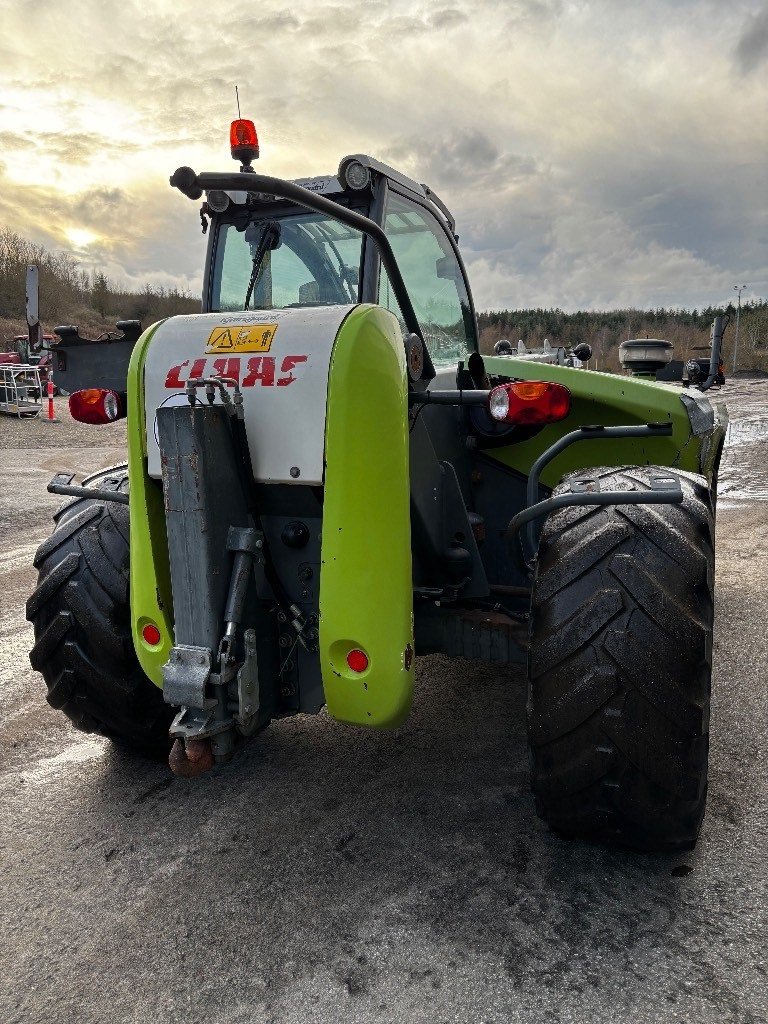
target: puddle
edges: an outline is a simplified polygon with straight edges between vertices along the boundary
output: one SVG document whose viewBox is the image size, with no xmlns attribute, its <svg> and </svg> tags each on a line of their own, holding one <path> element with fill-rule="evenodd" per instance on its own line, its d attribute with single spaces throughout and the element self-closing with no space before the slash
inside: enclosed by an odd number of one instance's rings
<svg viewBox="0 0 768 1024">
<path fill-rule="evenodd" d="M 768 452 L 761 446 L 753 457 L 741 458 L 728 458 L 725 452 L 721 467 L 718 485 L 718 508 L 736 508 L 745 503 L 760 501 L 768 501 L 768 481 L 762 461 L 767 456 Z"/>
<path fill-rule="evenodd" d="M 723 507 L 735 507 L 740 503 L 754 501 L 768 501 L 768 471 L 766 467 L 768 462 L 768 423 L 755 421 L 736 422 L 730 427 L 721 465 L 718 488 L 718 502 Z"/>
<path fill-rule="evenodd" d="M 726 448 L 736 447 L 746 444 L 755 444 L 764 443 L 768 436 L 768 414 L 764 416 L 758 416 L 735 420 L 729 424 L 726 437 Z"/>
<path fill-rule="evenodd" d="M 747 381 L 739 381 L 729 386 L 723 397 L 728 408 L 730 419 L 720 471 L 718 491 L 720 508 L 738 508 L 747 503 L 758 501 L 768 501 L 768 381 L 758 379 Z"/>
<path fill-rule="evenodd" d="M 756 501 L 768 501 L 768 489 L 760 490 L 751 489 L 747 486 L 739 486 L 735 484 L 732 489 L 724 493 L 721 487 L 718 493 L 718 500 L 717 504 L 719 509 L 732 509 L 741 508 L 745 504 Z"/>
</svg>

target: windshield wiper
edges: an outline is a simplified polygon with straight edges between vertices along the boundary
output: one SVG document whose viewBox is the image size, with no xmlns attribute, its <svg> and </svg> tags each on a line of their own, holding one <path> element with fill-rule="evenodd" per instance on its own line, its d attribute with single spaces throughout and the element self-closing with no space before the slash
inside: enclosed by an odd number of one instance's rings
<svg viewBox="0 0 768 1024">
<path fill-rule="evenodd" d="M 266 253 L 276 249 L 280 246 L 282 229 L 279 221 L 270 221 L 265 224 L 255 253 L 253 257 L 252 268 L 244 303 L 244 309 L 248 309 L 254 289 L 260 278 Z M 253 236 L 259 225 L 250 224 L 245 233 L 246 241 L 251 242 L 255 240 Z"/>
</svg>

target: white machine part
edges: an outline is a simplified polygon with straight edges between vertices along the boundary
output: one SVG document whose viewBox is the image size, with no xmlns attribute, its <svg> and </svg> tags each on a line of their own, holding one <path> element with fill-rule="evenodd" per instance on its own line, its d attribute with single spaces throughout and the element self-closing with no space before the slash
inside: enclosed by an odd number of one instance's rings
<svg viewBox="0 0 768 1024">
<path fill-rule="evenodd" d="M 518 340 L 518 347 L 517 357 L 533 362 L 557 365 L 565 365 L 565 352 L 562 347 L 552 348 L 549 343 L 548 339 L 544 339 L 541 349 L 528 349 L 522 340 Z"/>
<path fill-rule="evenodd" d="M 550 345 L 548 339 L 544 339 L 542 347 L 538 349 L 529 349 L 522 340 L 518 340 L 516 353 L 512 350 L 512 346 L 505 338 L 497 343 L 495 354 L 507 358 L 515 357 L 530 362 L 567 366 L 575 368 L 582 368 L 584 364 L 573 352 L 561 346 L 554 348 Z M 498 351 L 498 346 L 507 346 L 506 350 Z"/>
<path fill-rule="evenodd" d="M 293 183 L 301 186 L 312 192 L 320 194 L 335 194 L 342 191 L 342 186 L 337 176 L 326 175 L 317 177 L 301 179 L 295 179 Z M 227 191 L 226 194 L 232 203 L 243 206 L 247 201 L 249 193 L 241 191 Z M 273 197 L 265 197 L 271 201 Z"/>
<path fill-rule="evenodd" d="M 152 339 L 145 363 L 144 394 L 147 435 L 148 472 L 151 477 L 161 478 L 160 452 L 157 438 L 156 411 L 161 405 L 186 403 L 185 386 L 189 377 L 223 376 L 237 379 L 243 395 L 244 417 L 255 479 L 264 482 L 319 485 L 323 482 L 325 426 L 328 378 L 332 350 L 338 331 L 354 305 L 334 306 L 176 316 L 159 325 Z M 205 402 L 204 389 L 198 389 L 199 398 Z"/>
</svg>

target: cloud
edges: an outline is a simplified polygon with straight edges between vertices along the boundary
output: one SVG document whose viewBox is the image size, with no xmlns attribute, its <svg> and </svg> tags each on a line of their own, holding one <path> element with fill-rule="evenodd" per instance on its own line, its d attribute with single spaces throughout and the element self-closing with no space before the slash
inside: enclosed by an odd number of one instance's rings
<svg viewBox="0 0 768 1024">
<path fill-rule="evenodd" d="M 737 63 L 743 73 L 747 74 L 757 69 L 768 57 L 768 7 L 748 18 L 735 49 L 735 55 Z"/>
<path fill-rule="evenodd" d="M 644 244 L 621 224 L 600 227 L 595 238 L 584 244 L 582 237 L 583 221 L 579 218 L 572 224 L 559 224 L 554 236 L 557 242 L 539 262 L 535 274 L 510 273 L 508 265 L 487 258 L 475 259 L 470 257 L 467 264 L 474 283 L 475 301 L 479 309 L 497 308 L 556 307 L 568 310 L 586 309 L 678 307 L 702 307 L 710 303 L 714 294 L 721 300 L 730 292 L 731 275 L 723 268 L 696 257 L 686 249 L 667 249 L 654 243 Z M 687 282 L 684 297 L 675 283 L 682 278 Z M 568 237 L 570 228 L 576 227 L 576 237 Z"/>
<path fill-rule="evenodd" d="M 0 134 L 0 148 L 5 152 L 22 150 L 23 149 L 35 149 L 36 145 L 34 141 L 25 135 L 9 131 L 2 131 Z"/>
<path fill-rule="evenodd" d="M 468 16 L 464 11 L 454 8 L 446 8 L 431 13 L 428 17 L 429 24 L 432 28 L 439 29 L 450 29 L 455 28 L 467 21 Z"/>
<path fill-rule="evenodd" d="M 13 0 L 4 10 L 0 88 L 2 99 L 0 222 L 52 247 L 69 247 L 67 231 L 80 227 L 99 236 L 83 257 L 104 260 L 111 277 L 132 280 L 155 275 L 199 286 L 204 255 L 194 206 L 168 189 L 167 177 L 179 163 L 205 169 L 230 166 L 227 137 L 238 82 L 244 114 L 257 120 L 265 172 L 293 178 L 333 171 L 344 152 L 369 152 L 434 187 L 455 215 L 480 307 L 546 302 L 558 305 L 656 301 L 662 294 L 681 305 L 717 301 L 737 278 L 768 294 L 766 224 L 767 76 L 756 74 L 768 51 L 768 13 L 756 12 L 753 0 L 732 0 L 726 20 L 716 0 L 653 0 L 622 6 L 611 0 L 354 0 L 232 1 L 224 14 L 199 0 L 190 0 L 181 19 L 175 0 L 70 0 L 65 4 Z M 31 62 L 27 56 L 41 38 L 56 40 L 56 60 Z"/>
<path fill-rule="evenodd" d="M 438 189 L 507 189 L 537 172 L 536 162 L 531 156 L 505 151 L 486 133 L 473 125 L 462 128 L 455 128 L 451 134 L 434 136 L 429 138 L 415 136 L 392 144 L 385 154 L 387 160 L 406 169 L 416 178 Z"/>
</svg>

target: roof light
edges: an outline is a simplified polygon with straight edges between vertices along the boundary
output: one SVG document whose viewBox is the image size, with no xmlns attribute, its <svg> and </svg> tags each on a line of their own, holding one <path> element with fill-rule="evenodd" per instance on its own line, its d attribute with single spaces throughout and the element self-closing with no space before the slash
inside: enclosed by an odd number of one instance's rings
<svg viewBox="0 0 768 1024">
<path fill-rule="evenodd" d="M 498 422 L 506 422 L 521 425 L 539 425 L 558 421 L 563 419 L 569 414 L 571 406 L 571 394 L 568 388 L 563 385 L 551 382 L 531 381 L 519 381 L 498 386 L 490 391 L 488 406 L 491 417 Z"/>
<path fill-rule="evenodd" d="M 83 423 L 94 424 L 103 424 L 115 421 L 125 415 L 125 405 L 122 398 L 118 392 L 111 390 L 99 388 L 94 388 L 77 391 L 69 396 L 69 407 L 70 413 L 75 420 Z"/>
<path fill-rule="evenodd" d="M 347 187 L 354 190 L 362 190 L 368 187 L 371 179 L 370 169 L 357 160 L 351 160 L 346 165 L 343 172 L 345 181 Z"/>
<path fill-rule="evenodd" d="M 207 203 L 210 210 L 217 213 L 221 213 L 225 211 L 229 205 L 230 199 L 226 192 L 219 190 L 212 190 L 207 193 Z"/>
<path fill-rule="evenodd" d="M 245 165 L 249 165 L 253 159 L 259 159 L 259 144 L 254 122 L 246 119 L 238 119 L 231 122 L 230 135 L 231 156 Z"/>
<path fill-rule="evenodd" d="M 367 654 L 363 651 L 359 649 L 352 649 L 347 655 L 346 659 L 348 667 L 355 673 L 362 673 L 366 671 L 369 665 L 369 660 Z"/>
</svg>

